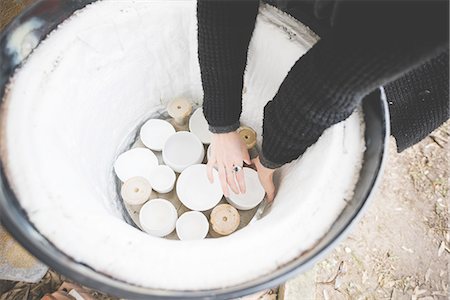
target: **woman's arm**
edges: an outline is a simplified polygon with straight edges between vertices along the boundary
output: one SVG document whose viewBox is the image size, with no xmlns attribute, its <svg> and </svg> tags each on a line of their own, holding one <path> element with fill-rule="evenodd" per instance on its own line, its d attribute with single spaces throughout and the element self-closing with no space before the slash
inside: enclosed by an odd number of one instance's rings
<svg viewBox="0 0 450 300">
<path fill-rule="evenodd" d="M 219 133 L 232 132 L 238 128 L 242 105 L 242 99 L 243 77 L 247 59 L 248 46 L 254 27 L 260 1 L 250 0 L 199 0 L 197 4 L 198 34 L 198 52 L 204 95 L 203 110 L 212 132 Z"/>
<path fill-rule="evenodd" d="M 347 118 L 365 95 L 430 58 L 448 45 L 448 1 L 343 1 L 337 9 L 338 14 L 332 32 L 321 40 L 301 58 L 293 66 L 273 100 L 267 104 L 264 111 L 263 146 L 261 160 L 263 167 L 276 168 L 299 157 L 309 146 L 316 142 L 326 128 Z"/>
<path fill-rule="evenodd" d="M 223 192 L 228 197 L 228 186 L 236 193 L 245 192 L 245 185 L 243 172 L 232 173 L 233 166 L 242 166 L 243 162 L 251 163 L 246 146 L 235 131 L 239 126 L 239 122 L 242 106 L 242 97 L 243 79 L 247 58 L 248 45 L 254 28 L 259 5 L 259 1 L 253 0 L 198 0 L 197 7 L 198 31 L 198 53 L 204 93 L 203 109 L 211 131 L 214 133 L 211 145 L 211 157 L 208 163 L 208 178 L 213 181 L 212 169 L 215 165 L 218 170 Z"/>
</svg>

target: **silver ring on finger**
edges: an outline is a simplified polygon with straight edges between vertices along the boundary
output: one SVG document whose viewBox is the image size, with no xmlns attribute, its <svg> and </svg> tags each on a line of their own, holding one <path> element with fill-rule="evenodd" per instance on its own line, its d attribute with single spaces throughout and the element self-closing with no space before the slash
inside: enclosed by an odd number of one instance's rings
<svg viewBox="0 0 450 300">
<path fill-rule="evenodd" d="M 237 173 L 242 170 L 242 166 L 234 165 L 233 164 L 232 171 L 233 173 Z"/>
</svg>

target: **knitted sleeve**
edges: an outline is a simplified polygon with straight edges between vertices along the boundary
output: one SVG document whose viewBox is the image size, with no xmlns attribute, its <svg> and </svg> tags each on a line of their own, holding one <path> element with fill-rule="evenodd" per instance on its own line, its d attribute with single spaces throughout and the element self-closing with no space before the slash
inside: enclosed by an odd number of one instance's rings
<svg viewBox="0 0 450 300">
<path fill-rule="evenodd" d="M 211 131 L 217 133 L 235 131 L 239 126 L 239 122 L 242 106 L 242 99 L 243 77 L 247 59 L 248 46 L 254 28 L 259 5 L 259 1 L 251 0 L 199 0 L 197 4 L 198 36 L 198 54 L 204 94 L 203 110 Z"/>
<path fill-rule="evenodd" d="M 323 38 L 295 63 L 282 84 L 273 100 L 268 103 L 264 110 L 263 142 L 261 160 L 266 167 L 276 168 L 299 157 L 311 145 L 316 142 L 326 128 L 347 118 L 365 95 L 409 70 L 441 51 L 448 43 L 448 1 L 378 1 L 374 2 L 364 1 L 354 1 L 340 3 L 338 18 L 335 19 L 332 32 Z"/>
</svg>

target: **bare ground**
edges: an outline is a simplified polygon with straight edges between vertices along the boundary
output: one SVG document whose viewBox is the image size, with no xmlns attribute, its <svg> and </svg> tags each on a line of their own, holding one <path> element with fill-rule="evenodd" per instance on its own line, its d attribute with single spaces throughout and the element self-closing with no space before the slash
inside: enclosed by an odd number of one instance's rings
<svg viewBox="0 0 450 300">
<path fill-rule="evenodd" d="M 316 299 L 448 299 L 450 238 L 449 233 L 449 141 L 450 123 L 449 121 L 420 143 L 400 154 L 396 154 L 394 138 L 390 142 L 389 156 L 381 186 L 365 215 L 347 239 L 343 242 L 324 260 L 315 267 L 316 275 Z"/>
</svg>

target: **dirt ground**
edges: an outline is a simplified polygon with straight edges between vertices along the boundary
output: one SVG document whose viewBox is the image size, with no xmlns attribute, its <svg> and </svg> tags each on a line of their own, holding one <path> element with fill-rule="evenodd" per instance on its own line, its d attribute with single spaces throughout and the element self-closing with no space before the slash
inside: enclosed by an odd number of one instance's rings
<svg viewBox="0 0 450 300">
<path fill-rule="evenodd" d="M 314 288 L 317 299 L 424 299 L 448 299 L 450 242 L 449 223 L 449 194 L 450 122 L 447 122 L 419 144 L 398 155 L 395 150 L 395 141 L 391 139 L 388 159 L 384 176 L 377 193 L 365 215 L 349 236 L 326 258 L 317 264 L 313 270 L 315 278 Z M 43 294 L 56 290 L 65 278 L 50 270 L 38 284 L 28 284 L 20 282 L 0 281 L 0 300 L 19 299 L 39 299 Z M 4 26 L 29 0 L 0 0 L 0 29 Z M 93 291 L 92 296 L 97 299 L 115 299 Z M 305 299 L 300 293 L 297 299 Z"/>
<path fill-rule="evenodd" d="M 347 239 L 343 242 L 324 260 L 316 265 L 316 299 L 448 299 L 450 235 L 449 230 L 449 166 L 450 148 L 449 143 L 450 123 L 449 121 L 420 143 L 400 154 L 395 152 L 395 140 L 391 138 L 388 162 L 385 169 L 385 174 L 377 194 L 365 215 Z"/>
</svg>

